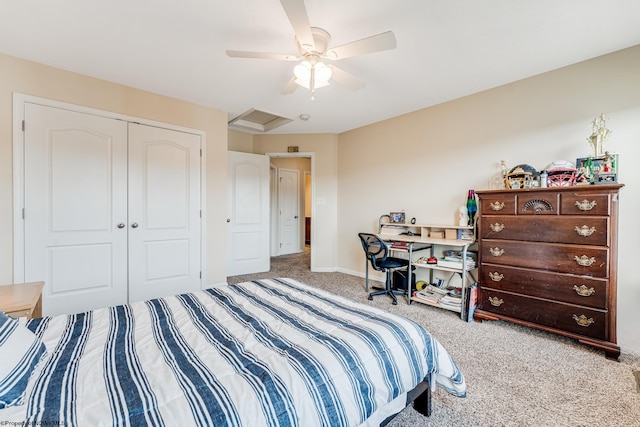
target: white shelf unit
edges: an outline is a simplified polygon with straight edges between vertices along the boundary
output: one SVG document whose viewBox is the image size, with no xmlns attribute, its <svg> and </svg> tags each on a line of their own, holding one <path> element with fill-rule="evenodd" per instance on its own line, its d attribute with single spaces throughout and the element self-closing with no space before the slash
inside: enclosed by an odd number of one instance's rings
<svg viewBox="0 0 640 427">
<path fill-rule="evenodd" d="M 475 244 L 476 239 L 475 226 L 429 225 L 394 223 L 379 223 L 379 237 L 388 242 L 405 242 L 407 248 L 390 248 L 397 251 L 407 252 L 412 265 L 419 269 L 429 270 L 429 283 L 433 283 L 434 271 L 441 271 L 452 275 L 459 274 L 461 278 L 461 295 L 462 303 L 460 307 L 456 307 L 426 300 L 413 296 L 412 275 L 415 274 L 410 271 L 407 283 L 409 288 L 408 299 L 409 305 L 413 301 L 460 313 L 460 317 L 464 319 L 466 311 L 466 294 L 471 280 L 476 281 L 471 272 L 477 269 L 477 265 L 468 268 L 466 255 L 470 247 Z M 445 250 L 453 249 L 461 252 L 463 263 L 461 268 L 454 268 L 433 264 L 416 263 L 413 257 L 415 251 L 429 249 L 429 256 L 437 257 L 438 253 Z M 440 233 L 445 234 L 458 234 L 459 230 L 467 233 L 469 239 L 445 238 L 440 237 Z M 422 257 L 425 252 L 420 252 Z"/>
</svg>

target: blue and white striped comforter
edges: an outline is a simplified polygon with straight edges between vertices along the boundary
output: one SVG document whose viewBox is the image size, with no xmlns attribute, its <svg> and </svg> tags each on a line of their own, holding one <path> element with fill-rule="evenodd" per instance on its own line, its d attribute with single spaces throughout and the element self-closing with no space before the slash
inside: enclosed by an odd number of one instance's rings
<svg viewBox="0 0 640 427">
<path fill-rule="evenodd" d="M 74 315 L 49 317 L 30 321 L 28 325 L 45 343 L 48 354 L 31 378 L 24 405 L 0 411 L 1 421 L 25 421 L 30 425 L 59 422 L 66 426 L 130 425 L 205 426 L 317 426 L 373 425 L 405 406 L 405 393 L 425 379 L 430 379 L 454 395 L 464 396 L 466 388 L 463 375 L 444 348 L 424 329 L 410 320 L 318 290 L 291 279 L 272 279 L 211 288 L 203 291 L 102 309 Z"/>
</svg>

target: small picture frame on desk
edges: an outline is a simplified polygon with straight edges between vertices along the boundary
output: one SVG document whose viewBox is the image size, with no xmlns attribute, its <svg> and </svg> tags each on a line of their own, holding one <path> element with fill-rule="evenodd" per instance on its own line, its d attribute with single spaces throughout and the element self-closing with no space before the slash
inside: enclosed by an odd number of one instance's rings
<svg viewBox="0 0 640 427">
<path fill-rule="evenodd" d="M 405 222 L 405 213 L 403 212 L 390 212 L 390 222 L 393 223 L 404 224 Z"/>
</svg>

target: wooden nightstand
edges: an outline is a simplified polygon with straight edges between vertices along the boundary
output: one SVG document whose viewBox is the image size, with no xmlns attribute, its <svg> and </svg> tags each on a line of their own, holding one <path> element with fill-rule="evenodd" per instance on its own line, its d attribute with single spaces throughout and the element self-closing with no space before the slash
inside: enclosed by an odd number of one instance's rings
<svg viewBox="0 0 640 427">
<path fill-rule="evenodd" d="M 14 318 L 23 317 L 27 317 L 28 319 L 42 317 L 42 290 L 44 286 L 44 281 L 0 286 L 0 310 L 4 312 L 9 316 Z"/>
</svg>

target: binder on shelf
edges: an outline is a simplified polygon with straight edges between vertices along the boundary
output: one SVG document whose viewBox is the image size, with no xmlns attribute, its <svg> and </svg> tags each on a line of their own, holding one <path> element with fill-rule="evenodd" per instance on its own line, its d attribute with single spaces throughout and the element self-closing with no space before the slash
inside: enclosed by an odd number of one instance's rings
<svg viewBox="0 0 640 427">
<path fill-rule="evenodd" d="M 478 287 L 477 282 L 471 286 L 467 289 L 466 296 L 466 305 L 465 303 L 466 310 L 464 314 L 464 318 L 467 322 L 471 322 L 473 320 L 473 316 L 477 305 L 477 301 Z"/>
</svg>

